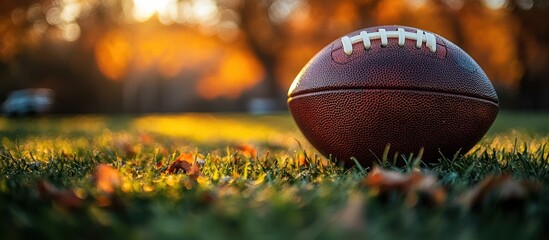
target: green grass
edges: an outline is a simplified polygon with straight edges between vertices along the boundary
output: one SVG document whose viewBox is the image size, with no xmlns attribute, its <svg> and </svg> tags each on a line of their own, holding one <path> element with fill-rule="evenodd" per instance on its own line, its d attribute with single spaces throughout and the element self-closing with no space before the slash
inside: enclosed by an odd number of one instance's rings
<svg viewBox="0 0 549 240">
<path fill-rule="evenodd" d="M 354 168 L 346 170 L 330 164 L 305 141 L 288 115 L 263 116 L 191 114 L 187 115 L 117 116 L 64 116 L 30 119 L 0 119 L 0 239 L 234 239 L 340 239 L 344 238 L 407 239 L 429 238 L 442 239 L 539 239 L 549 233 L 546 227 L 549 222 L 549 146 L 549 114 L 503 112 L 484 139 L 465 158 L 445 159 L 439 164 L 421 170 L 435 174 L 448 193 L 447 200 L 439 207 L 422 200 L 419 205 L 409 206 L 401 192 L 393 191 L 381 194 L 361 184 L 366 173 Z M 534 181 L 542 184 L 539 192 L 510 201 L 497 196 L 480 200 L 477 208 L 470 209 L 458 204 L 458 198 L 489 175 L 511 174 L 515 179 Z M 100 192 L 92 179 L 92 172 L 99 163 L 106 163 L 120 172 L 121 182 L 114 194 L 108 196 L 108 204 L 99 201 L 106 195 Z M 165 171 L 181 153 L 191 153 L 195 158 L 205 160 L 200 169 L 202 176 L 197 180 L 183 173 L 169 174 Z M 40 181 L 47 181 L 59 188 L 68 190 L 84 201 L 79 207 L 69 208 L 56 199 L 41 194 L 38 186 Z M 257 150 L 256 159 L 238 149 L 241 144 L 253 144 Z M 409 173 L 410 167 L 398 168 L 387 163 L 387 168 Z M 299 163 L 305 157 L 306 164 Z"/>
</svg>

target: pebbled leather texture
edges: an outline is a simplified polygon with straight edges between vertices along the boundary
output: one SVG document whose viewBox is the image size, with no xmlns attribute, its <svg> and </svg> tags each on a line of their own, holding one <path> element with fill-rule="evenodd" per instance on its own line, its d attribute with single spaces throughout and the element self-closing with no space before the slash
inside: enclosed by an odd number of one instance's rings
<svg viewBox="0 0 549 240">
<path fill-rule="evenodd" d="M 295 79 L 289 92 L 288 107 L 294 119 L 304 135 L 319 151 L 327 157 L 331 155 L 340 160 L 348 163 L 351 156 L 355 157 L 363 164 L 369 167 L 376 158 L 381 158 L 387 144 L 391 144 L 389 156 L 391 160 L 394 152 L 417 155 L 420 148 L 424 148 L 423 161 L 428 162 L 435 162 L 440 155 L 439 150 L 447 157 L 451 157 L 459 150 L 464 153 L 474 146 L 485 134 L 494 121 L 499 109 L 497 95 L 492 85 L 484 72 L 470 56 L 453 43 L 435 34 L 437 45 L 436 53 L 431 53 L 425 44 L 418 50 L 415 45 L 415 40 L 407 39 L 403 47 L 398 46 L 398 38 L 389 38 L 387 47 L 381 47 L 380 39 L 371 41 L 372 49 L 366 50 L 361 42 L 353 44 L 353 52 L 349 57 L 344 53 L 339 38 L 315 55 Z M 397 26 L 381 26 L 365 29 L 369 33 L 381 28 L 391 32 L 401 27 L 410 32 L 415 32 L 416 28 Z M 346 35 L 348 36 L 358 35 L 360 30 Z"/>
</svg>

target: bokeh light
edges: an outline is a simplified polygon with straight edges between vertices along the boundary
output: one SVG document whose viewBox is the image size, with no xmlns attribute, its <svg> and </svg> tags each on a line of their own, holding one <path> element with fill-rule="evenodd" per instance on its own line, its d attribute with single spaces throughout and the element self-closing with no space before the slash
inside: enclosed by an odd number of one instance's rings
<svg viewBox="0 0 549 240">
<path fill-rule="evenodd" d="M 7 66 L 4 71 L 13 82 L 0 83 L 4 90 L 39 85 L 60 89 L 64 87 L 63 79 L 81 78 L 100 93 L 106 80 L 120 86 L 120 95 L 130 93 L 136 96 L 122 99 L 141 99 L 151 105 L 158 104 L 175 105 L 168 99 L 176 99 L 189 103 L 189 99 L 216 100 L 225 99 L 240 101 L 244 98 L 277 98 L 284 109 L 284 93 L 303 65 L 327 44 L 343 34 L 365 27 L 392 24 L 409 25 L 437 33 L 457 44 L 470 54 L 485 71 L 500 92 L 511 99 L 503 103 L 549 106 L 549 97 L 544 97 L 535 89 L 549 89 L 541 80 L 548 57 L 544 14 L 546 3 L 529 0 L 488 0 L 476 1 L 454 0 L 353 0 L 320 2 L 305 0 L 272 0 L 268 1 L 234 0 L 43 0 L 29 3 L 5 2 L 0 5 L 5 11 L 0 13 L 0 61 Z M 22 73 L 21 66 L 29 67 L 42 69 L 42 73 Z M 186 89 L 186 101 L 175 94 L 174 87 Z M 164 95 L 163 103 L 154 103 L 154 97 L 143 97 L 142 95 Z M 49 64 L 59 66 L 57 71 L 53 66 L 41 68 Z"/>
</svg>

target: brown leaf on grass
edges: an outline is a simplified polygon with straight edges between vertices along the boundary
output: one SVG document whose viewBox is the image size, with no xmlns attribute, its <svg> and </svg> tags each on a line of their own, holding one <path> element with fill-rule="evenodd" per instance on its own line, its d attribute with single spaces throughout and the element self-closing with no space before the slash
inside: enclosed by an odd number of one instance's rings
<svg viewBox="0 0 549 240">
<path fill-rule="evenodd" d="M 364 178 L 362 184 L 376 191 L 380 194 L 384 194 L 388 192 L 395 191 L 404 195 L 406 204 L 411 207 L 417 205 L 423 197 L 428 202 L 435 205 L 440 205 L 444 203 L 446 199 L 446 192 L 444 188 L 438 184 L 438 180 L 434 175 L 430 175 L 415 171 L 410 174 L 404 174 L 399 172 L 381 169 L 379 166 L 375 166 L 371 172 Z"/>
<path fill-rule="evenodd" d="M 101 192 L 111 194 L 115 192 L 116 189 L 120 187 L 121 181 L 119 171 L 106 164 L 101 163 L 97 166 L 92 176 L 92 178 L 97 188 Z"/>
<path fill-rule="evenodd" d="M 167 173 L 173 174 L 178 172 L 179 170 L 183 170 L 187 175 L 196 180 L 200 175 L 200 169 L 198 163 L 196 163 L 192 154 L 188 153 L 183 153 L 173 162 L 167 170 Z"/>
<path fill-rule="evenodd" d="M 116 191 L 120 186 L 122 181 L 118 170 L 106 164 L 99 164 L 95 169 L 93 173 L 91 178 L 97 189 L 98 193 L 94 197 L 97 204 L 101 207 L 106 208 L 110 208 L 117 211 L 121 212 L 125 211 L 125 204 L 117 197 Z"/>
<path fill-rule="evenodd" d="M 502 175 L 496 176 L 492 175 L 487 177 L 482 181 L 462 195 L 458 200 L 459 204 L 469 209 L 477 209 L 487 205 L 491 205 L 497 203 L 507 204 L 512 206 L 524 201 L 541 190 L 541 183 L 529 181 L 521 181 L 514 179 L 508 175 Z"/>
<path fill-rule="evenodd" d="M 186 161 L 179 160 L 175 160 L 169 167 L 167 170 L 167 173 L 174 174 L 172 173 L 176 173 L 180 170 L 182 170 L 185 172 L 189 172 L 191 168 L 192 165 L 193 164 Z"/>
<path fill-rule="evenodd" d="M 256 159 L 257 151 L 257 150 L 253 145 L 249 144 L 244 144 L 240 145 L 236 148 L 247 158 L 252 159 Z"/>
<path fill-rule="evenodd" d="M 191 167 L 191 170 L 186 174 L 195 180 L 200 176 L 201 176 L 200 170 L 198 165 L 199 164 L 193 163 Z"/>
<path fill-rule="evenodd" d="M 410 175 L 406 175 L 402 173 L 393 171 L 384 170 L 376 165 L 371 172 L 364 178 L 363 183 L 366 186 L 375 188 L 383 191 L 386 190 L 400 189 L 402 190 L 407 189 L 414 179 L 411 178 Z"/>
<path fill-rule="evenodd" d="M 160 161 L 155 163 L 155 167 L 158 169 L 162 167 L 163 165 L 164 164 Z"/>
<path fill-rule="evenodd" d="M 50 199 L 56 204 L 66 209 L 77 209 L 82 207 L 85 199 L 78 197 L 74 191 L 69 190 L 59 189 L 50 183 L 46 181 L 40 181 L 38 185 L 38 190 L 41 197 L 45 199 Z"/>
</svg>

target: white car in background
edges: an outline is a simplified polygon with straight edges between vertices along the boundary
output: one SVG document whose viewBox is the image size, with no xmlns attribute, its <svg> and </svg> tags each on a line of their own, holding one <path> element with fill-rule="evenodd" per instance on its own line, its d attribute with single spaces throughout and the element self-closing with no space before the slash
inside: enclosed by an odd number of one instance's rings
<svg viewBox="0 0 549 240">
<path fill-rule="evenodd" d="M 2 104 L 1 109 L 4 114 L 10 116 L 18 116 L 37 115 L 44 114 L 50 111 L 53 104 L 54 93 L 53 90 L 44 88 L 36 88 L 34 89 L 25 89 L 14 91 L 9 93 L 6 100 Z"/>
</svg>

